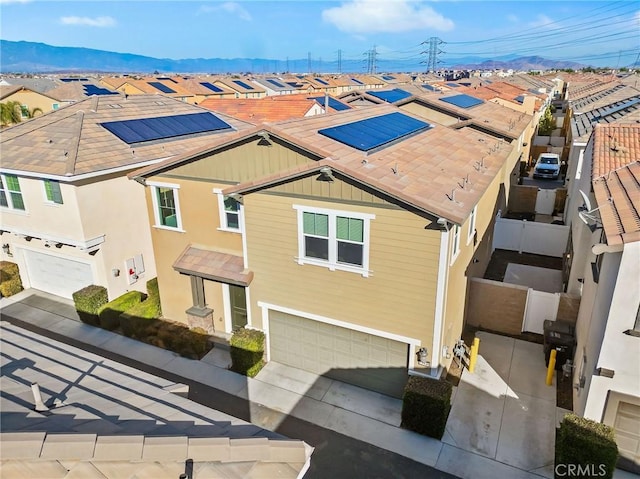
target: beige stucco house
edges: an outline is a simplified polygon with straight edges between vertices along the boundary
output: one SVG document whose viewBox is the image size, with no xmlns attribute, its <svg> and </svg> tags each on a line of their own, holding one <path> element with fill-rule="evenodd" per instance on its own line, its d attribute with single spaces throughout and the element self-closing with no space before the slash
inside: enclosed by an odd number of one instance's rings
<svg viewBox="0 0 640 479">
<path fill-rule="evenodd" d="M 451 362 L 453 347 L 461 335 L 468 277 L 483 273 L 490 256 L 493 219 L 501 206 L 520 157 L 519 139 L 507 140 L 489 121 L 480 129 L 472 123 L 452 126 L 425 119 L 387 104 L 259 126 L 213 143 L 205 149 L 138 170 L 129 176 L 146 186 L 148 210 L 164 315 L 226 336 L 239 326 L 261 329 L 267 335 L 267 358 L 392 395 L 400 394 L 408 373 L 440 376 Z M 167 197 L 172 210 L 162 209 Z"/>
<path fill-rule="evenodd" d="M 3 131 L 1 142 L 2 160 L 0 167 L 0 238 L 2 245 L 1 258 L 18 264 L 23 285 L 70 298 L 74 292 L 89 284 L 105 285 L 111 299 L 133 289 L 145 291 L 145 282 L 156 274 L 143 189 L 126 178 L 127 173 L 142 166 L 159 162 L 207 144 L 212 137 L 245 127 L 244 123 L 212 114 L 207 110 L 170 98 L 154 95 L 123 96 L 118 94 L 92 97 Z M 188 128 L 195 122 L 195 130 Z"/>
</svg>

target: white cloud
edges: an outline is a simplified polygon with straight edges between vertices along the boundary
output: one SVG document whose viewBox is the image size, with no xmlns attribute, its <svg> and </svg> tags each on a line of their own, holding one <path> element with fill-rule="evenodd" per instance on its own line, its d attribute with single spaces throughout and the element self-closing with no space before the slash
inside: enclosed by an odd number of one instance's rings
<svg viewBox="0 0 640 479">
<path fill-rule="evenodd" d="M 534 27 L 543 27 L 548 26 L 554 22 L 555 21 L 543 14 L 539 14 L 533 21 L 529 22 L 529 26 Z"/>
<path fill-rule="evenodd" d="M 28 3 L 32 0 L 0 0 L 0 4 L 4 5 L 8 4 L 17 3 Z"/>
<path fill-rule="evenodd" d="M 61 23 L 65 25 L 76 25 L 96 27 L 111 27 L 116 25 L 115 19 L 109 16 L 103 16 L 91 18 L 91 17 L 66 16 L 60 18 Z"/>
<path fill-rule="evenodd" d="M 507 20 L 510 22 L 514 23 L 518 23 L 519 22 L 519 18 L 514 14 L 510 14 L 508 15 L 507 16 Z"/>
<path fill-rule="evenodd" d="M 331 23 L 341 30 L 350 33 L 402 32 L 421 29 L 431 29 L 445 31 L 453 29 L 454 25 L 453 21 L 441 15 L 428 6 L 424 6 L 419 2 L 407 0 L 353 0 L 340 6 L 327 9 L 322 12 L 322 17 L 324 21 Z"/>
<path fill-rule="evenodd" d="M 223 12 L 235 15 L 242 20 L 247 21 L 251 21 L 252 17 L 248 11 L 238 3 L 234 2 L 226 2 L 219 5 L 214 6 L 210 5 L 205 5 L 200 8 L 198 12 L 209 13 L 218 13 Z"/>
</svg>

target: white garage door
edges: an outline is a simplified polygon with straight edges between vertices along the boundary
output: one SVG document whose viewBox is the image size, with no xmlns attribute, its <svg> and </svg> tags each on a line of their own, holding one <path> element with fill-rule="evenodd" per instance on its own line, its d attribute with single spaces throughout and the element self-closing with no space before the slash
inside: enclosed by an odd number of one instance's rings
<svg viewBox="0 0 640 479">
<path fill-rule="evenodd" d="M 89 264 L 74 260 L 60 257 L 44 253 L 24 250 L 24 256 L 31 287 L 37 289 L 68 298 L 72 298 L 72 293 L 84 287 L 93 283 L 93 277 L 91 267 Z"/>
<path fill-rule="evenodd" d="M 620 456 L 622 461 L 626 462 L 626 468 L 635 472 L 640 472 L 640 406 L 622 401 L 619 401 L 618 408 L 614 424 L 615 434 Z"/>
<path fill-rule="evenodd" d="M 407 372 L 408 344 L 296 316 L 270 310 L 269 320 L 271 360 L 302 369 L 396 397 L 401 397 L 408 377 Z"/>
</svg>

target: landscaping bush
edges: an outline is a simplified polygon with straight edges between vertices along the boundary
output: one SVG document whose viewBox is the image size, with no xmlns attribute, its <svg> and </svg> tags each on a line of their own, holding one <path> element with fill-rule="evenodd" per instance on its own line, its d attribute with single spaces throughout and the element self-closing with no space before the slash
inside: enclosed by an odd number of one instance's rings
<svg viewBox="0 0 640 479">
<path fill-rule="evenodd" d="M 618 450 L 613 430 L 610 426 L 572 414 L 567 414 L 561 423 L 558 431 L 556 445 L 556 465 L 555 469 L 556 477 L 566 477 L 570 466 L 575 472 L 571 477 L 585 478 L 598 477 L 609 479 L 613 477 L 618 455 Z"/>
<path fill-rule="evenodd" d="M 120 327 L 122 331 L 126 336 L 138 339 L 142 336 L 144 331 L 152 326 L 152 322 L 149 320 L 160 318 L 162 314 L 161 309 L 157 278 L 147 281 L 147 297 L 141 302 L 134 305 L 119 316 Z"/>
<path fill-rule="evenodd" d="M 81 320 L 85 323 L 95 326 L 100 326 L 98 312 L 101 307 L 108 302 L 108 296 L 106 288 L 96 285 L 90 285 L 77 291 L 72 294 L 76 309 Z"/>
<path fill-rule="evenodd" d="M 18 264 L 6 261 L 0 261 L 0 295 L 3 297 L 9 297 L 23 290 L 23 288 L 19 274 Z"/>
<path fill-rule="evenodd" d="M 251 329 L 241 328 L 234 332 L 230 341 L 230 351 L 232 362 L 231 370 L 249 377 L 255 377 L 264 365 L 264 360 L 265 336 L 263 332 Z"/>
<path fill-rule="evenodd" d="M 401 427 L 414 431 L 420 434 L 432 437 L 440 440 L 444 433 L 446 424 L 451 407 L 452 384 L 447 381 L 415 376 L 411 376 L 404 389 L 401 419 Z"/>
<path fill-rule="evenodd" d="M 101 306 L 97 313 L 99 318 L 99 323 L 102 328 L 109 330 L 114 330 L 118 328 L 120 324 L 120 315 L 142 301 L 144 297 L 143 293 L 136 291 L 130 291 Z"/>
</svg>

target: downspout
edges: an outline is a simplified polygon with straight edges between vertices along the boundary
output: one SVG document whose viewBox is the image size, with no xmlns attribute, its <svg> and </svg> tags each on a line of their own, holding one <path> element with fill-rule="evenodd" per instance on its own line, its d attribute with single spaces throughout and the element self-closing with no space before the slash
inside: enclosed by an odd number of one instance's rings
<svg viewBox="0 0 640 479">
<path fill-rule="evenodd" d="M 446 289 L 448 280 L 448 261 L 449 239 L 449 225 L 444 219 L 440 219 L 437 223 L 443 224 L 445 228 L 441 233 L 439 257 L 435 308 L 432 351 L 431 362 L 431 376 L 438 377 L 441 371 L 439 364 L 441 345 L 441 339 L 445 314 Z"/>
</svg>

